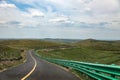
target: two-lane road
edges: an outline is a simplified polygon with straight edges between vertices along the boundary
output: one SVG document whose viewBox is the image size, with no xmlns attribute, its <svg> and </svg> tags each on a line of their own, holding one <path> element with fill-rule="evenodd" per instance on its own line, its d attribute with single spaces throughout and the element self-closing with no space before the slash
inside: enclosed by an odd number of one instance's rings
<svg viewBox="0 0 120 80">
<path fill-rule="evenodd" d="M 30 50 L 27 53 L 27 61 L 24 63 L 16 67 L 5 71 L 0 73 L 0 80 L 80 80 L 80 79 L 76 77 L 76 76 L 71 73 L 64 70 L 48 62 L 41 59 L 35 55 L 34 51 Z"/>
</svg>

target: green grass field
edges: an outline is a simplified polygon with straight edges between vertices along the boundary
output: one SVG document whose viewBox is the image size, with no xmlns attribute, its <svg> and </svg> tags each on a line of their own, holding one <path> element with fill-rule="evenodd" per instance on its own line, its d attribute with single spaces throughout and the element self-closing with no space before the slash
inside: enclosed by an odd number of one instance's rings
<svg viewBox="0 0 120 80">
<path fill-rule="evenodd" d="M 19 61 L 24 57 L 21 55 L 21 53 L 19 49 L 17 49 L 11 48 L 6 45 L 5 46 L 1 45 L 0 46 L 0 70 L 4 70 L 5 69 L 16 65 L 22 62 Z"/>
<path fill-rule="evenodd" d="M 86 48 L 69 48 L 71 49 L 67 49 L 61 50 L 57 49 L 49 51 L 41 51 L 43 50 L 38 51 L 39 54 L 45 57 L 47 57 L 61 59 L 73 60 L 85 62 L 89 62 L 96 63 L 96 62 L 98 63 L 109 64 L 113 64 L 120 65 L 120 53 L 118 53 L 111 51 L 105 51 L 92 49 Z"/>
<path fill-rule="evenodd" d="M 21 56 L 20 51 L 20 50 L 12 48 L 5 46 L 0 46 L 0 60 L 9 59 L 15 58 L 19 58 Z"/>
</svg>

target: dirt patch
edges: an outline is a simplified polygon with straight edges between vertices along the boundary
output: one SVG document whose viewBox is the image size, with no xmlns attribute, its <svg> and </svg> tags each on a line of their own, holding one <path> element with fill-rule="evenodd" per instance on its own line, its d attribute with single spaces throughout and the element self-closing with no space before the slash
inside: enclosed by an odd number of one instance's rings
<svg viewBox="0 0 120 80">
<path fill-rule="evenodd" d="M 0 64 L 0 71 L 4 70 L 9 67 L 11 67 L 17 63 L 19 61 L 1 61 Z"/>
</svg>

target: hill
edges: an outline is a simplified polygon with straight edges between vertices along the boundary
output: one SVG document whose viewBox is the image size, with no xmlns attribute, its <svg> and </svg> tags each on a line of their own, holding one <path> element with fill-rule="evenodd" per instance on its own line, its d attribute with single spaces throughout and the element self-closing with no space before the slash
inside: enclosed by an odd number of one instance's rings
<svg viewBox="0 0 120 80">
<path fill-rule="evenodd" d="M 118 53 L 116 53 L 112 51 L 107 51 L 99 50 L 84 48 L 70 48 L 68 49 L 60 49 L 47 51 L 43 51 L 41 50 L 37 52 L 41 55 L 41 56 L 53 58 L 59 59 L 74 60 L 83 62 L 87 62 L 96 63 L 96 62 L 104 64 L 115 64 L 120 65 L 120 52 Z"/>
<path fill-rule="evenodd" d="M 50 57 L 55 58 L 62 59 L 75 60 L 79 61 L 88 62 L 97 63 L 95 62 L 106 64 L 114 64 L 112 63 L 119 65 L 120 65 L 119 62 L 120 64 L 120 41 L 109 41 L 101 40 L 89 39 L 85 39 L 87 40 L 83 40 L 75 43 L 69 44 L 73 46 L 69 48 L 60 49 L 56 49 L 50 50 L 44 52 L 44 49 L 43 51 L 39 51 L 39 54 L 46 57 Z"/>
<path fill-rule="evenodd" d="M 83 40 L 79 42 L 77 42 L 74 44 L 73 45 L 81 47 L 89 48 L 93 49 L 102 50 L 115 51 L 120 51 L 120 41 L 119 40 L 117 41 L 110 41 L 100 40 L 90 39 L 86 39 L 88 40 Z"/>
</svg>

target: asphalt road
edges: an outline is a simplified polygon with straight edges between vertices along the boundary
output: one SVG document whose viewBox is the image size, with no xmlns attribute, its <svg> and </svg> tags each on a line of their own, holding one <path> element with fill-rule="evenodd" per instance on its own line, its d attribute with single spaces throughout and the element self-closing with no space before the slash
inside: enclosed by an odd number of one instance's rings
<svg viewBox="0 0 120 80">
<path fill-rule="evenodd" d="M 80 80 L 80 79 L 76 77 L 76 76 L 69 72 L 62 69 L 55 65 L 41 59 L 35 55 L 34 51 L 30 50 L 27 53 L 27 58 L 26 62 L 16 67 L 12 68 L 0 73 L 0 80 Z"/>
</svg>

